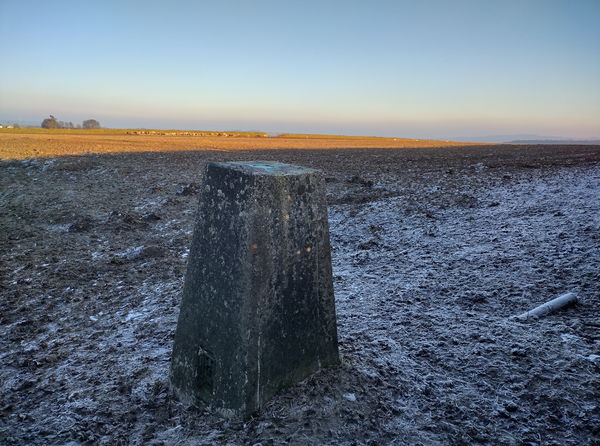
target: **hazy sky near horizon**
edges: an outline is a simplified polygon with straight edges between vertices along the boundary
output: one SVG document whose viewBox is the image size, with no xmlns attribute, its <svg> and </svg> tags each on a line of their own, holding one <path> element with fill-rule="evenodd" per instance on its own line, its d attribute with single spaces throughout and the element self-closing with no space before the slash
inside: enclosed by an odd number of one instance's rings
<svg viewBox="0 0 600 446">
<path fill-rule="evenodd" d="M 0 120 L 39 122 L 50 113 L 62 120 L 76 122 L 95 117 L 106 127 L 137 127 L 252 130 L 358 134 L 440 138 L 523 133 L 587 138 L 600 135 L 600 0 L 396 1 L 113 1 L 0 1 Z"/>
</svg>

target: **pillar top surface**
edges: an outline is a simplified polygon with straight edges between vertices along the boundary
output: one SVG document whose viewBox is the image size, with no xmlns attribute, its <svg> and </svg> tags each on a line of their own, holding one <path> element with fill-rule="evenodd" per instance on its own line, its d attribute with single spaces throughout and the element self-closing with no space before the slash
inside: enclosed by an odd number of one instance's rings
<svg viewBox="0 0 600 446">
<path fill-rule="evenodd" d="M 214 166 L 222 168 L 236 170 L 249 175 L 263 175 L 276 176 L 299 175 L 312 174 L 317 172 L 317 170 L 303 167 L 295 165 L 271 161 L 265 161 L 260 160 L 256 161 L 217 162 L 209 163 L 209 166 Z"/>
</svg>

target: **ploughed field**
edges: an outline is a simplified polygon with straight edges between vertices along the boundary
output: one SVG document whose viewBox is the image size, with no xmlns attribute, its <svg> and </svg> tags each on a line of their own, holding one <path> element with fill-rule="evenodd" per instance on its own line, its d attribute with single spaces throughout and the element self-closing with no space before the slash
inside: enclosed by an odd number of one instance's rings
<svg viewBox="0 0 600 446">
<path fill-rule="evenodd" d="M 168 151 L 211 150 L 228 151 L 262 149 L 300 148 L 305 149 L 356 148 L 394 148 L 417 147 L 439 147 L 472 145 L 472 143 L 460 143 L 448 141 L 420 140 L 400 138 L 360 137 L 325 135 L 284 134 L 272 137 L 260 132 L 220 132 L 148 130 L 106 129 L 91 130 L 43 129 L 0 129 L 0 159 L 20 159 L 38 157 L 52 157 L 70 155 L 151 151 L 156 152 Z"/>
<path fill-rule="evenodd" d="M 600 440 L 600 146 L 483 146 L 382 149 L 341 149 L 219 150 L 182 150 L 174 151 L 102 154 L 1 161 L 0 171 L 0 444 L 271 445 L 489 444 L 574 445 L 597 444 Z M 230 421 L 178 402 L 169 392 L 168 367 L 204 163 L 210 160 L 278 160 L 321 169 L 326 176 L 339 337 L 342 366 L 322 371 L 276 396 L 256 417 L 246 422 Z M 520 322 L 508 318 L 572 290 L 580 296 L 580 304 L 536 321 Z M 135 139 L 154 138 L 132 135 L 109 143 L 122 152 L 137 152 Z M 39 154 L 58 153 L 44 146 L 46 136 L 34 143 Z"/>
</svg>

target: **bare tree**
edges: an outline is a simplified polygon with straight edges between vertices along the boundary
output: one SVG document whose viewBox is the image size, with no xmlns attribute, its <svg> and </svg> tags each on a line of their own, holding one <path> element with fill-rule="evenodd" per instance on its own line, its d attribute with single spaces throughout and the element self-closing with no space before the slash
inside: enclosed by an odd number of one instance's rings
<svg viewBox="0 0 600 446">
<path fill-rule="evenodd" d="M 82 125 L 84 129 L 97 129 L 101 128 L 100 124 L 97 120 L 93 119 L 89 119 L 83 121 Z"/>
<path fill-rule="evenodd" d="M 41 127 L 47 129 L 54 129 L 59 128 L 59 124 L 56 118 L 52 115 L 50 115 L 49 118 L 44 119 L 42 122 Z"/>
</svg>

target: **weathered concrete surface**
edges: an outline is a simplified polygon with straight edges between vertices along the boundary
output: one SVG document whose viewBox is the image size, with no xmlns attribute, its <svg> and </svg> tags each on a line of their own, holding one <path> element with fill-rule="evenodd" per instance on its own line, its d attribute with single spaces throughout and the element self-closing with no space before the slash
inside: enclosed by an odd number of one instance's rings
<svg viewBox="0 0 600 446">
<path fill-rule="evenodd" d="M 171 382 L 179 398 L 192 403 L 204 402 L 226 416 L 245 417 L 259 409 L 280 389 L 302 380 L 320 368 L 339 363 L 328 226 L 323 179 L 318 171 L 291 165 L 271 162 L 231 163 L 208 163 L 188 264 L 171 365 Z"/>
</svg>

